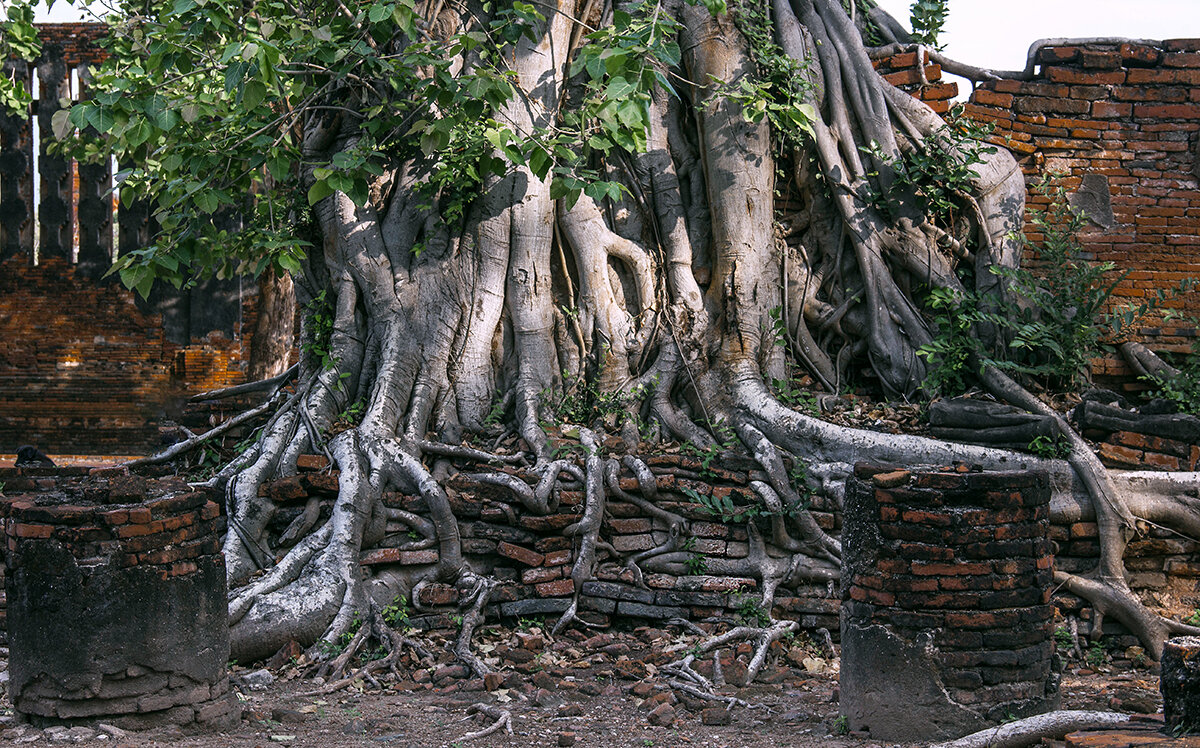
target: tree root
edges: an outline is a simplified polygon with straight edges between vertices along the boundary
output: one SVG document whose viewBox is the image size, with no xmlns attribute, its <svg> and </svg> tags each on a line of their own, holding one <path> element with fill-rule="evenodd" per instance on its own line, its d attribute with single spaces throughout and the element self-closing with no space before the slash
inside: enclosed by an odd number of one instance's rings
<svg viewBox="0 0 1200 748">
<path fill-rule="evenodd" d="M 284 397 L 282 392 L 276 391 L 268 400 L 225 421 L 219 425 L 201 434 L 195 434 L 184 440 L 172 445 L 167 449 L 153 455 L 128 461 L 122 464 L 123 467 L 130 468 L 168 462 L 220 436 L 238 426 L 251 421 L 277 409 Z"/>
<path fill-rule="evenodd" d="M 411 649 L 423 660 L 432 660 L 432 654 L 412 638 L 403 636 L 387 625 L 379 611 L 372 604 L 368 621 L 364 623 L 344 651 L 331 661 L 314 666 L 313 677 L 325 677 L 329 682 L 320 688 L 297 695 L 304 697 L 320 696 L 335 692 L 363 679 L 370 681 L 378 689 L 380 685 L 373 675 L 386 670 L 395 676 L 399 675 L 396 666 L 405 647 Z M 369 661 L 349 674 L 345 674 L 346 668 L 361 651 L 367 641 L 374 636 L 389 651 L 385 657 Z"/>
<path fill-rule="evenodd" d="M 776 621 L 767 627 L 740 626 L 713 637 L 694 648 L 682 659 L 666 665 L 663 669 L 691 680 L 701 686 L 706 685 L 711 690 L 712 685 L 689 666 L 701 654 L 721 649 L 735 642 L 756 639 L 755 650 L 747 667 L 746 684 L 754 681 L 765 662 L 771 646 L 775 642 L 799 629 L 799 623 L 795 621 Z"/>
<path fill-rule="evenodd" d="M 1041 714 L 980 731 L 955 740 L 936 744 L 929 748 L 1022 748 L 1040 743 L 1043 738 L 1060 739 L 1068 733 L 1087 728 L 1119 725 L 1131 721 L 1131 715 L 1110 712 L 1065 710 Z"/>
<path fill-rule="evenodd" d="M 221 399 L 257 392 L 271 390 L 279 387 L 297 375 L 299 371 L 299 364 L 294 364 L 278 375 L 265 379 L 208 391 L 192 396 L 187 400 L 191 402 L 198 402 Z"/>
<path fill-rule="evenodd" d="M 498 707 L 483 703 L 476 703 L 467 708 L 467 715 L 482 714 L 494 720 L 493 724 L 483 730 L 467 733 L 459 740 L 463 742 L 485 737 L 497 732 L 503 728 L 509 734 L 513 733 L 511 713 Z"/>
<path fill-rule="evenodd" d="M 455 656 L 470 668 L 479 677 L 483 677 L 493 671 L 477 656 L 471 650 L 471 640 L 475 630 L 483 620 L 483 611 L 494 589 L 499 585 L 499 581 L 486 577 L 475 577 L 475 587 L 467 598 L 470 602 L 470 607 L 463 616 L 461 627 L 453 649 Z"/>
</svg>

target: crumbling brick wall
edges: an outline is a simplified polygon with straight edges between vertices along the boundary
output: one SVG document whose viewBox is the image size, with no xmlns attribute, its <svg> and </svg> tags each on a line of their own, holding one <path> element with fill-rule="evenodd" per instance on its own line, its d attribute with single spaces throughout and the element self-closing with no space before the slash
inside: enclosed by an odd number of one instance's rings
<svg viewBox="0 0 1200 748">
<path fill-rule="evenodd" d="M 12 452 L 22 444 L 31 443 L 52 454 L 129 454 L 159 447 L 159 424 L 164 420 L 179 420 L 186 395 L 243 381 L 248 348 L 238 332 L 252 324 L 253 294 L 246 296 L 243 325 L 230 332 L 208 331 L 182 344 L 167 339 L 162 314 L 139 308 L 133 294 L 114 281 L 99 283 L 76 275 L 70 266 L 58 260 L 33 266 L 17 257 L 0 264 L 0 453 Z"/>
<path fill-rule="evenodd" d="M 1124 43 L 1046 46 L 1037 53 L 1038 71 L 1033 81 L 990 81 L 979 84 L 964 109 L 969 116 L 995 124 L 995 139 L 1017 155 L 1031 188 L 1046 172 L 1062 173 L 1064 186 L 1078 193 L 1074 203 L 1105 226 L 1091 224 L 1081 237 L 1086 252 L 1097 262 L 1114 262 L 1119 270 L 1130 272 L 1114 293 L 1116 303 L 1138 303 L 1178 288 L 1183 279 L 1200 277 L 1200 39 L 1177 39 L 1155 45 Z M 1158 351 L 1186 352 L 1198 333 L 1187 316 L 1200 316 L 1200 294 L 1193 293 L 1165 304 L 1185 317 L 1169 321 L 1154 313 L 1136 327 L 1134 335 Z M 1093 370 L 1100 380 L 1137 389 L 1133 372 L 1115 355 L 1094 362 Z M 1045 208 L 1047 198 L 1031 190 L 1026 199 L 1029 207 Z M 1042 237 L 1028 225 L 1030 240 Z M 1106 207 L 1111 206 L 1111 224 Z"/>
</svg>

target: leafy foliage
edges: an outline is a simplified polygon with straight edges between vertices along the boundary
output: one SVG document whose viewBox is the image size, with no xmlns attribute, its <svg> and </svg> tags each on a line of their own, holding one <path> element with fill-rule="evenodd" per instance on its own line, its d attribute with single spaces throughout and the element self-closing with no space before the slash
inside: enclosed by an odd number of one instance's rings
<svg viewBox="0 0 1200 748">
<path fill-rule="evenodd" d="M 581 82 L 582 99 L 531 132 L 516 132 L 501 111 L 518 97 L 508 59 L 521 39 L 537 39 L 547 20 L 535 4 L 483 2 L 479 20 L 441 38 L 418 14 L 413 0 L 264 0 L 250 10 L 239 0 L 119 0 L 105 45 L 109 59 L 94 71 L 90 99 L 57 116 L 53 129 L 73 156 L 83 161 L 118 160 L 119 200 L 153 199 L 160 232 L 151 245 L 122 255 L 115 269 L 126 286 L 146 295 L 155 279 L 182 286 L 200 275 L 297 271 L 316 236 L 309 207 L 339 192 L 360 206 L 383 199 L 394 162 L 416 160 L 426 203 L 447 223 L 461 222 L 487 179 L 526 166 L 538 179 L 551 179 L 551 195 L 571 204 L 584 192 L 597 199 L 620 194 L 618 183 L 599 180 L 592 156 L 645 148 L 649 95 L 656 85 L 672 91 L 667 70 L 680 61 L 675 21 L 650 2 L 615 11 L 613 23 L 587 36 L 570 70 Z M 31 57 L 37 53 L 31 0 L 13 0 L 0 24 L 0 53 Z M 303 142 L 314 124 L 339 125 L 354 135 L 339 142 L 332 156 L 317 157 Z M 27 112 L 29 95 L 10 78 L 1 78 L 0 106 Z M 227 216 L 243 215 L 246 229 L 229 231 Z"/>
<path fill-rule="evenodd" d="M 1196 285 L 1187 279 L 1176 290 L 1163 290 L 1137 303 L 1112 304 L 1113 293 L 1128 273 L 1117 273 L 1115 263 L 1094 263 L 1087 258 L 1077 237 L 1087 218 L 1069 207 L 1066 191 L 1052 174 L 1036 188 L 1051 200 L 1045 210 L 1030 210 L 1030 219 L 1043 238 L 1035 247 L 1039 260 L 1038 268 L 992 269 L 1007 280 L 1013 297 L 983 297 L 973 292 L 939 289 L 930 292 L 926 303 L 932 314 L 934 340 L 917 351 L 930 362 L 929 388 L 944 394 L 956 394 L 968 388 L 974 375 L 967 363 L 973 359 L 984 365 L 1037 378 L 1052 388 L 1064 389 L 1088 382 L 1090 361 L 1101 354 L 1104 347 L 1125 338 L 1140 319 Z M 983 323 L 1000 330 L 1009 344 L 1002 350 L 985 350 L 975 331 Z"/>
<path fill-rule="evenodd" d="M 1181 412 L 1200 416 L 1200 341 L 1193 341 L 1190 355 L 1186 358 L 1177 375 L 1171 378 L 1158 382 L 1158 395 L 1176 403 Z"/>
<path fill-rule="evenodd" d="M 965 115 L 963 105 L 955 105 L 946 116 L 946 127 L 921 142 L 920 147 L 901 154 L 899 158 L 889 158 L 875 143 L 863 150 L 871 155 L 876 163 L 890 167 L 894 175 L 888 194 L 870 196 L 877 208 L 888 212 L 911 191 L 918 197 L 922 210 L 944 225 L 952 221 L 964 194 L 969 193 L 974 175 L 973 167 L 983 163 L 985 155 L 995 153 L 995 148 L 986 143 L 994 128 L 991 123 L 976 121 Z"/>
<path fill-rule="evenodd" d="M 16 58 L 28 60 L 34 59 L 40 53 L 40 47 L 33 24 L 34 20 L 33 8 L 26 4 L 15 3 L 6 5 L 4 18 L 0 20 L 0 61 Z M 0 77 L 0 114 L 7 113 L 20 114 L 26 111 L 31 99 L 31 92 L 26 90 L 25 83 L 7 70 Z"/>
<path fill-rule="evenodd" d="M 948 0 L 915 0 L 910 7 L 910 19 L 912 27 L 912 37 L 915 42 L 930 46 L 937 50 L 943 49 L 944 45 L 939 42 L 938 37 L 943 29 L 948 12 Z"/>
<path fill-rule="evenodd" d="M 809 102 L 812 98 L 812 84 L 808 78 L 806 65 L 785 54 L 775 41 L 767 5 L 760 0 L 738 0 L 731 5 L 732 15 L 748 42 L 757 71 L 753 78 L 744 78 L 735 85 L 715 80 L 723 96 L 741 104 L 745 118 L 754 123 L 767 119 L 773 132 L 788 149 L 804 145 L 805 138 L 811 138 L 816 112 Z"/>
<path fill-rule="evenodd" d="M 642 401 L 648 387 L 643 385 L 617 390 L 606 390 L 596 381 L 581 374 L 575 375 L 563 370 L 564 386 L 560 388 L 549 388 L 541 394 L 543 404 L 563 422 L 588 425 L 599 419 L 613 419 L 619 421 L 629 415 L 630 409 Z"/>
</svg>

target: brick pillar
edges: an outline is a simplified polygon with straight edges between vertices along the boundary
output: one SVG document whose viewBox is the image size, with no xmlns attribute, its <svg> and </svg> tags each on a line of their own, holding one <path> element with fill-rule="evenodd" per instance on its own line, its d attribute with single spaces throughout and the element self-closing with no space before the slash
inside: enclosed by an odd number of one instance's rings
<svg viewBox="0 0 1200 748">
<path fill-rule="evenodd" d="M 236 723 L 241 712 L 229 689 L 226 667 L 229 654 L 225 570 L 217 535 L 218 506 L 199 493 L 189 493 L 141 504 L 118 506 L 53 505 L 55 494 L 23 495 L 1 505 L 7 543 L 6 577 L 10 652 L 10 696 L 17 713 L 39 725 L 104 721 L 135 730 L 170 724 L 222 728 Z"/>
<path fill-rule="evenodd" d="M 860 466 L 849 483 L 844 514 L 841 631 L 841 710 L 851 730 L 868 730 L 876 740 L 915 741 L 953 738 L 992 725 L 1010 716 L 1023 717 L 1056 707 L 1058 679 L 1053 662 L 1052 561 L 1048 511 L 1049 483 L 1045 473 L 910 473 Z"/>
</svg>

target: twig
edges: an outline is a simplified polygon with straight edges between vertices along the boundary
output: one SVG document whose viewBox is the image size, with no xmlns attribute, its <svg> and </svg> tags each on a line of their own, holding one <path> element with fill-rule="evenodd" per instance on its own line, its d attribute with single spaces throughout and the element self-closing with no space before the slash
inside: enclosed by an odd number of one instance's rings
<svg viewBox="0 0 1200 748">
<path fill-rule="evenodd" d="M 277 391 L 272 397 L 265 402 L 230 419 L 206 432 L 177 443 L 165 450 L 154 455 L 133 460 L 123 463 L 124 467 L 130 468 L 144 465 L 157 464 L 169 461 L 209 440 L 221 435 L 237 426 L 260 416 L 275 407 L 282 398 L 282 393 Z"/>
</svg>

